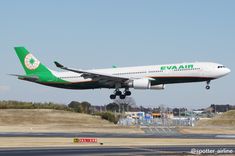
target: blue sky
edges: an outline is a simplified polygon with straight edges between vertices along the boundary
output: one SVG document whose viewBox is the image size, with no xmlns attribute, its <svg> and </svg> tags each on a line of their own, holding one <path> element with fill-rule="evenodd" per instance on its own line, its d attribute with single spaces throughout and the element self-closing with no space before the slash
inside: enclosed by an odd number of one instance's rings
<svg viewBox="0 0 235 156">
<path fill-rule="evenodd" d="M 31 101 L 68 103 L 73 100 L 84 101 L 88 101 L 93 104 L 100 105 L 110 103 L 109 96 L 113 91 L 104 89 L 98 90 L 75 91 L 52 88 L 22 81 L 16 79 L 7 75 L 9 73 L 23 74 L 24 72 L 13 49 L 14 46 L 24 46 L 34 54 L 39 60 L 52 69 L 56 69 L 52 62 L 56 60 L 68 66 L 85 69 L 102 68 L 106 68 L 115 65 L 120 67 L 125 66 L 147 65 L 158 64 L 203 61 L 208 61 L 221 63 L 229 67 L 232 71 L 230 75 L 212 82 L 210 91 L 205 91 L 205 83 L 167 85 L 165 91 L 149 91 L 133 90 L 133 97 L 138 105 L 142 105 L 148 107 L 163 105 L 171 107 L 182 107 L 195 108 L 206 107 L 212 103 L 221 104 L 235 104 L 234 72 L 235 66 L 235 19 L 235 1 L 230 0 L 220 1 L 213 0 L 183 1 L 156 1 L 140 1 L 136 0 L 110 1 L 95 0 L 87 1 L 61 1 L 46 0 L 36 1 L 0 1 L 0 56 L 1 60 L 0 73 L 0 100 L 12 100 Z"/>
</svg>

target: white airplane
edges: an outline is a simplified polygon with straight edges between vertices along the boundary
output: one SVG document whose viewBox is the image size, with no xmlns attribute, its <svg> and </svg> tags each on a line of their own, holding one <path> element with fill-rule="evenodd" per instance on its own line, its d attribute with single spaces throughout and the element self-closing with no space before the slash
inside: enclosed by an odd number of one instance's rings
<svg viewBox="0 0 235 156">
<path fill-rule="evenodd" d="M 220 64 L 208 62 L 183 63 L 177 64 L 156 65 L 148 66 L 125 67 L 119 68 L 98 69 L 92 70 L 85 70 L 69 68 L 62 65 L 57 62 L 54 62 L 57 67 L 67 71 L 61 72 L 54 71 L 50 69 L 45 66 L 37 59 L 23 47 L 15 47 L 15 50 L 26 73 L 25 75 L 16 75 L 19 79 L 37 83 L 40 84 L 55 87 L 69 89 L 84 89 L 111 88 L 115 89 L 113 94 L 109 95 L 111 99 L 115 99 L 117 95 L 121 99 L 125 99 L 125 97 L 131 95 L 130 88 L 139 89 L 154 89 L 159 90 L 164 89 L 166 84 L 178 83 L 199 82 L 206 81 L 206 89 L 210 89 L 210 81 L 224 76 L 230 73 L 230 69 Z M 119 90 L 123 88 L 125 90 L 122 92 Z"/>
</svg>

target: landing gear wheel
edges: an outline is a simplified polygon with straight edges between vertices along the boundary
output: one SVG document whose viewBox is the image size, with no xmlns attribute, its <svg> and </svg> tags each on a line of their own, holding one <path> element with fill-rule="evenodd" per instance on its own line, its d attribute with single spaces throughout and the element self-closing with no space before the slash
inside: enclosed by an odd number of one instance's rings
<svg viewBox="0 0 235 156">
<path fill-rule="evenodd" d="M 110 99 L 116 99 L 116 95 L 115 94 L 111 94 L 110 97 Z"/>
<path fill-rule="evenodd" d="M 115 94 L 119 96 L 122 95 L 122 92 L 118 90 L 118 91 L 115 92 Z"/>
<path fill-rule="evenodd" d="M 125 99 L 126 95 L 122 94 L 121 96 L 120 94 L 120 99 Z"/>
<path fill-rule="evenodd" d="M 210 81 L 207 81 L 207 84 L 206 89 L 209 90 L 210 88 Z"/>
<path fill-rule="evenodd" d="M 125 91 L 125 93 L 123 93 L 127 96 L 130 96 L 131 94 L 131 92 L 129 91 Z"/>
</svg>

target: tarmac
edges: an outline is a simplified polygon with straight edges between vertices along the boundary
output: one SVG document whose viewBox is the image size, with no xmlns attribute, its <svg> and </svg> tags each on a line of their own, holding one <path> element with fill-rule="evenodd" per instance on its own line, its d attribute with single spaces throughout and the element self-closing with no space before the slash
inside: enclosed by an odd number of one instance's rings
<svg viewBox="0 0 235 156">
<path fill-rule="evenodd" d="M 64 156 L 87 155 L 121 155 L 202 155 L 200 154 L 209 155 L 231 155 L 235 154 L 235 146 L 233 145 L 225 145 L 221 146 L 215 145 L 214 146 L 210 145 L 204 146 L 206 145 L 199 145 L 195 146 L 150 146 L 128 147 L 82 147 L 60 148 L 18 148 L 4 149 L 0 149 L 0 155 L 7 156 L 14 156 L 18 155 L 31 156 Z"/>
<path fill-rule="evenodd" d="M 235 139 L 235 133 L 234 135 L 228 134 L 230 135 L 218 134 L 190 134 L 170 133 L 166 134 L 154 133 L 135 133 L 131 134 L 119 133 L 53 133 L 44 133 L 32 132 L 34 133 L 28 132 L 1 132 L 0 135 L 0 137 L 61 137 L 65 138 L 78 137 L 85 137 L 104 138 L 169 138 L 188 139 Z"/>
<path fill-rule="evenodd" d="M 124 138 L 133 139 L 133 141 L 140 139 L 148 140 L 149 139 L 155 139 L 159 138 L 156 143 L 151 144 L 147 144 L 133 145 L 123 144 L 116 146 L 107 146 L 106 144 L 102 145 L 94 146 L 92 144 L 87 146 L 71 146 L 69 145 L 65 147 L 61 146 L 47 147 L 46 145 L 41 147 L 23 147 L 8 147 L 0 148 L 0 156 L 14 156 L 18 155 L 31 156 L 64 156 L 87 155 L 151 155 L 199 155 L 203 154 L 208 155 L 235 155 L 235 144 L 232 143 L 235 138 L 235 134 L 223 135 L 225 134 L 180 134 L 177 130 L 173 129 L 164 129 L 162 128 L 158 129 L 152 128 L 150 129 L 144 129 L 144 133 L 135 133 L 131 134 L 119 133 L 67 133 L 49 132 L 45 133 L 33 132 L 0 132 L 0 138 L 4 139 L 11 138 L 11 140 L 15 138 L 28 138 L 26 139 L 35 138 L 61 138 L 70 139 L 75 137 L 86 138 L 84 137 L 93 138 L 112 138 L 117 139 Z M 215 141 L 216 145 L 203 143 L 193 145 L 188 142 L 184 145 L 177 144 L 179 145 L 170 144 L 165 145 L 157 144 L 158 141 L 165 138 L 172 142 L 171 139 L 187 140 L 196 140 L 201 139 L 205 140 L 205 142 L 211 139 Z M 229 140 L 232 144 L 220 144 L 220 139 Z"/>
</svg>

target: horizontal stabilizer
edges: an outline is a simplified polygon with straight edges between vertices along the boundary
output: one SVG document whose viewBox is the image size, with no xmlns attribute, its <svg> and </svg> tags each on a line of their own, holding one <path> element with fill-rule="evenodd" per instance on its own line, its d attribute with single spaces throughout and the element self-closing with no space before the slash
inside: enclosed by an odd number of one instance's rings
<svg viewBox="0 0 235 156">
<path fill-rule="evenodd" d="M 38 76 L 30 76 L 22 75 L 12 74 L 8 74 L 12 76 L 17 76 L 18 78 L 19 79 L 28 81 L 35 82 L 39 80 Z"/>
</svg>

